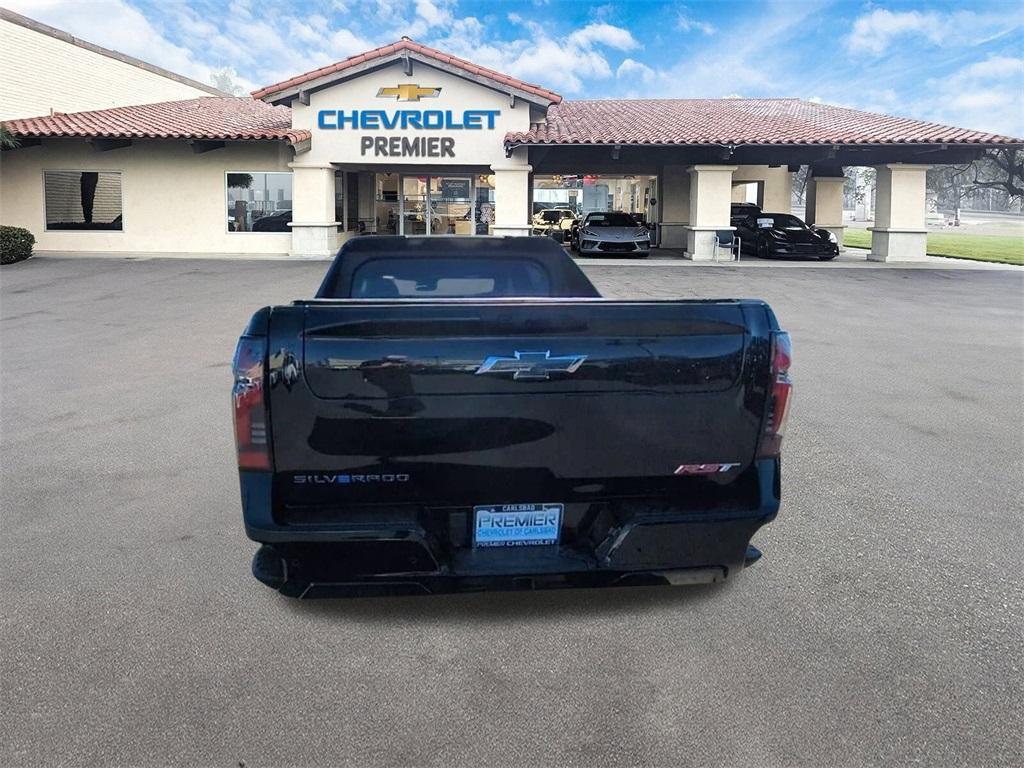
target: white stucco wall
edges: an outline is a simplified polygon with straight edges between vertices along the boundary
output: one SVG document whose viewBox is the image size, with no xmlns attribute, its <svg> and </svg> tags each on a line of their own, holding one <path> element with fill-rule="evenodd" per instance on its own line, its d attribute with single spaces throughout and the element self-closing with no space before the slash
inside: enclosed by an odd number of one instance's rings
<svg viewBox="0 0 1024 768">
<path fill-rule="evenodd" d="M 209 96 L 209 92 L 5 20 L 0 18 L 0 70 L 3 74 L 3 82 L 0 86 L 0 120 L 47 115 L 52 111 L 71 112 Z"/>
<path fill-rule="evenodd" d="M 290 233 L 227 232 L 226 172 L 287 171 L 292 150 L 282 142 L 230 143 L 224 148 L 197 155 L 185 141 L 136 141 L 131 147 L 99 153 L 81 139 L 44 140 L 40 146 L 7 151 L 0 155 L 0 223 L 29 229 L 35 236 L 37 252 L 196 253 L 267 255 L 286 255 L 292 241 Z M 121 171 L 124 231 L 45 231 L 43 170 Z"/>
<path fill-rule="evenodd" d="M 759 198 L 762 209 L 768 212 L 787 213 L 791 212 L 792 180 L 793 176 L 786 166 L 771 167 L 767 165 L 739 165 L 732 177 L 732 183 L 737 185 L 753 182 L 760 183 Z M 740 202 L 747 200 L 745 194 L 740 197 L 733 195 L 733 201 Z"/>
</svg>

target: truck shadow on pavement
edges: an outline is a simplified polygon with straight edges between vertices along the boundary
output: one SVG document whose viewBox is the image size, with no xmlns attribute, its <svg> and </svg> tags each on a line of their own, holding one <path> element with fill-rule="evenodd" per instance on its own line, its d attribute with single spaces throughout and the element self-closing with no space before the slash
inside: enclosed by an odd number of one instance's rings
<svg viewBox="0 0 1024 768">
<path fill-rule="evenodd" d="M 710 600 L 723 599 L 735 586 L 728 580 L 722 583 L 686 586 L 640 586 L 504 591 L 381 597 L 352 597 L 298 600 L 279 596 L 284 608 L 297 616 L 375 623 L 402 620 L 428 624 L 472 620 L 484 623 L 547 621 L 553 617 L 568 618 L 633 614 L 653 609 L 690 606 Z"/>
</svg>

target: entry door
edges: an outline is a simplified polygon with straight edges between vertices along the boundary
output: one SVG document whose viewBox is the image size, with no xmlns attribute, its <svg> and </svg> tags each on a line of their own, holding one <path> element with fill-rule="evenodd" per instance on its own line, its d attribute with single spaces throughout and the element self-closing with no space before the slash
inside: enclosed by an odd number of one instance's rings
<svg viewBox="0 0 1024 768">
<path fill-rule="evenodd" d="M 434 220 L 437 226 L 432 229 L 432 234 L 469 235 L 474 233 L 474 198 L 472 192 L 473 181 L 471 176 L 431 176 L 429 188 L 430 197 L 434 212 Z"/>
<path fill-rule="evenodd" d="M 428 187 L 429 177 L 402 176 L 400 180 L 400 220 L 401 228 L 400 235 L 427 235 L 431 233 L 431 216 L 427 214 L 430 209 L 429 202 Z"/>
<path fill-rule="evenodd" d="M 474 235 L 476 213 L 473 192 L 473 176 L 413 176 L 401 176 L 400 183 L 400 213 L 401 235 Z"/>
</svg>

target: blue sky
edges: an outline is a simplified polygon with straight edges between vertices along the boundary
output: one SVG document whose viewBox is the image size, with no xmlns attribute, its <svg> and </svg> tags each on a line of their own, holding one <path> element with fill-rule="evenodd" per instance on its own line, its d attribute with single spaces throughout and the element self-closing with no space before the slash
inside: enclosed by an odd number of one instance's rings
<svg viewBox="0 0 1024 768">
<path fill-rule="evenodd" d="M 829 2 L 825 0 L 713 2 L 562 2 L 558 0 L 300 0 L 0 0 L 2 5 L 87 39 L 207 82 L 214 71 L 229 68 L 237 84 L 248 91 L 405 36 L 555 90 L 567 98 L 793 96 L 1024 137 L 1024 2 Z"/>
</svg>

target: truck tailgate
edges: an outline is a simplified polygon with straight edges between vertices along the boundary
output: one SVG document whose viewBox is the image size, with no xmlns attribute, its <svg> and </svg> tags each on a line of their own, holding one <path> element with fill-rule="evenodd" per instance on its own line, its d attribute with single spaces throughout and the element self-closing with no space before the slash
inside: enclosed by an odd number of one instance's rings
<svg viewBox="0 0 1024 768">
<path fill-rule="evenodd" d="M 344 477 L 346 501 L 373 503 L 431 498 L 432 504 L 561 500 L 580 489 L 614 492 L 617 481 L 670 482 L 681 465 L 731 462 L 745 467 L 753 460 L 767 398 L 769 334 L 774 320 L 766 305 L 755 301 L 528 300 L 316 301 L 275 308 L 270 320 L 270 430 L 275 471 L 293 479 L 280 485 L 284 503 L 312 502 L 326 483 L 335 494 Z"/>
</svg>

